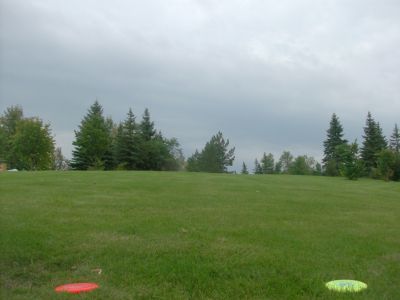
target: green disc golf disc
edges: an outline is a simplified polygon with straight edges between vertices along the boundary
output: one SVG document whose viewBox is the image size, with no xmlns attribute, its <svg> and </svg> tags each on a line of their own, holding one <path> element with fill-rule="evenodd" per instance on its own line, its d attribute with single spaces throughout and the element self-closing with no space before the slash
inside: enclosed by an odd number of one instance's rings
<svg viewBox="0 0 400 300">
<path fill-rule="evenodd" d="M 358 292 L 367 288 L 367 284 L 364 283 L 360 281 L 352 280 L 335 280 L 326 283 L 326 287 L 330 290 L 340 292 Z"/>
</svg>

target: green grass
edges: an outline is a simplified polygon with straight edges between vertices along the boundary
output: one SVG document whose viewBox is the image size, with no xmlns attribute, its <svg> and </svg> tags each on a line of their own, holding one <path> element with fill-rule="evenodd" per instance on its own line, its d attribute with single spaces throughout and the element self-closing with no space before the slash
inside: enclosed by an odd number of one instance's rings
<svg viewBox="0 0 400 300">
<path fill-rule="evenodd" d="M 369 180 L 350 181 L 340 178 L 297 176 L 253 176 L 183 173 L 129 172 L 21 172 L 0 174 L 1 244 L 1 299 L 400 299 L 400 183 Z M 360 294 L 339 294 L 328 291 L 323 284 L 333 279 L 354 279 L 366 282 L 369 288 Z M 53 288 L 66 282 L 97 282 L 102 288 L 87 294 L 75 295 L 56 294 Z M 91 270 L 102 268 L 102 275 Z"/>
</svg>

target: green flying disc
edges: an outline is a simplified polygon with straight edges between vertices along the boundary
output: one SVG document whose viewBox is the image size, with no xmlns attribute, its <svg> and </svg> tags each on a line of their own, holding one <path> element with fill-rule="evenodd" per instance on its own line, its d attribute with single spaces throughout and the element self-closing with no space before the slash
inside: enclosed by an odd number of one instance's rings
<svg viewBox="0 0 400 300">
<path fill-rule="evenodd" d="M 340 292 L 358 292 L 367 288 L 367 284 L 364 283 L 360 281 L 352 280 L 335 280 L 326 283 L 326 287 L 330 290 Z"/>
</svg>

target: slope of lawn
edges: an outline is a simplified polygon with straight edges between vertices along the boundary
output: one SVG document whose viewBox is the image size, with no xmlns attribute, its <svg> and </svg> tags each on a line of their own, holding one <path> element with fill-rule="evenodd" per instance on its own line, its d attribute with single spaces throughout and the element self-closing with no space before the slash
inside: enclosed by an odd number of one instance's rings
<svg viewBox="0 0 400 300">
<path fill-rule="evenodd" d="M 349 181 L 342 178 L 272 175 L 266 176 L 147 172 L 19 172 L 0 174 L 0 218 L 1 234 L 0 245 L 1 299 L 8 299 L 400 299 L 400 183 L 369 180 Z M 339 294 L 328 291 L 323 284 L 333 279 L 356 279 L 368 283 L 368 290 L 358 294 Z M 71 282 L 97 282 L 101 287 L 90 293 L 78 295 L 55 294 L 54 287 Z"/>
</svg>

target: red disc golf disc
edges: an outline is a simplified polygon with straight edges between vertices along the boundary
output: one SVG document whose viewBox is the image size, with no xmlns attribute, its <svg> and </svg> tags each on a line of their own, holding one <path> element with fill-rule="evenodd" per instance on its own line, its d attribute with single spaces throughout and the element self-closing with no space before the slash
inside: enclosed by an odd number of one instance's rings
<svg viewBox="0 0 400 300">
<path fill-rule="evenodd" d="M 68 284 L 59 286 L 55 288 L 55 291 L 58 292 L 65 292 L 75 294 L 84 292 L 88 292 L 93 290 L 99 287 L 97 284 L 93 283 L 71 283 L 73 284 Z"/>
</svg>

